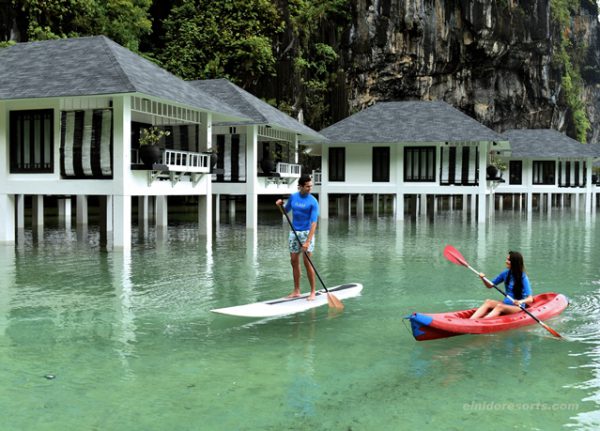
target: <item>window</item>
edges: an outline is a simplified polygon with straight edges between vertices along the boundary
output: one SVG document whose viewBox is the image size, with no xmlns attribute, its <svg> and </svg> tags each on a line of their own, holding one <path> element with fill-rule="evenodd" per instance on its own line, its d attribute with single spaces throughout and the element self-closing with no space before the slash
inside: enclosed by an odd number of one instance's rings
<svg viewBox="0 0 600 431">
<path fill-rule="evenodd" d="M 435 182 L 435 147 L 405 147 L 404 152 L 404 182 Z"/>
<path fill-rule="evenodd" d="M 389 182 L 390 178 L 390 147 L 373 147 L 372 172 L 372 182 Z"/>
<path fill-rule="evenodd" d="M 53 157 L 54 149 L 53 140 L 54 136 L 53 119 L 53 109 L 46 110 L 10 111 L 10 173 L 49 173 L 53 172 Z"/>
<path fill-rule="evenodd" d="M 587 181 L 587 171 L 586 162 L 574 161 L 558 161 L 558 183 L 559 187 L 584 187 Z"/>
<path fill-rule="evenodd" d="M 466 146 L 445 146 L 440 148 L 440 185 L 449 185 L 453 184 L 460 185 L 477 185 L 478 148 L 472 147 Z"/>
<path fill-rule="evenodd" d="M 111 179 L 113 171 L 113 134 L 112 109 L 96 109 L 92 110 L 65 111 L 61 112 L 61 134 L 60 155 L 61 177 L 65 179 Z"/>
<path fill-rule="evenodd" d="M 329 169 L 329 181 L 337 181 L 341 182 L 345 181 L 345 148 L 336 147 L 332 148 L 329 148 L 329 161 L 328 165 Z"/>
<path fill-rule="evenodd" d="M 509 163 L 509 184 L 520 185 L 522 184 L 522 161 L 518 160 L 511 160 Z"/>
<path fill-rule="evenodd" d="M 533 161 L 533 184 L 540 185 L 555 185 L 555 161 Z"/>
</svg>

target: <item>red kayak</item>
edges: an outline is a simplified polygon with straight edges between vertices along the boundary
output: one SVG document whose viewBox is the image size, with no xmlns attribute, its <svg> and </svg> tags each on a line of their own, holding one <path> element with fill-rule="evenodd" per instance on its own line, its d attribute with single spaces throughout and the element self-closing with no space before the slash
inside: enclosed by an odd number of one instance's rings
<svg viewBox="0 0 600 431">
<path fill-rule="evenodd" d="M 472 309 L 434 314 L 414 313 L 406 318 L 410 319 L 413 335 L 417 341 L 422 341 L 449 337 L 466 334 L 485 334 L 509 330 L 525 326 L 536 324 L 535 320 L 523 312 L 486 319 L 478 319 L 470 320 L 469 318 L 477 309 Z M 565 295 L 554 293 L 545 293 L 534 296 L 534 302 L 526 309 L 534 316 L 543 321 L 558 315 L 568 306 L 569 302 Z"/>
</svg>

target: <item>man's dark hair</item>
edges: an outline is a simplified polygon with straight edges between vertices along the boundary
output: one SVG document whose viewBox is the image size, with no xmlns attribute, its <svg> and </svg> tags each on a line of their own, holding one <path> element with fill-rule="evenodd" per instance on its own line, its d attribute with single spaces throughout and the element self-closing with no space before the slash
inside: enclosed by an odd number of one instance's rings
<svg viewBox="0 0 600 431">
<path fill-rule="evenodd" d="M 299 178 L 298 183 L 298 184 L 300 187 L 304 186 L 307 182 L 312 181 L 312 180 L 311 176 L 307 175 L 303 175 Z"/>
</svg>

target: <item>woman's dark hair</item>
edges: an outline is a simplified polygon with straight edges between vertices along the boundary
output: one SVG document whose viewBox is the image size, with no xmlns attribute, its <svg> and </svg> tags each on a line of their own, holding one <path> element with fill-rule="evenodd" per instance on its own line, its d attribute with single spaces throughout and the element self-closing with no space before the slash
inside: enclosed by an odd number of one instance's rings
<svg viewBox="0 0 600 431">
<path fill-rule="evenodd" d="M 518 252 L 513 251 L 509 251 L 509 259 L 511 266 L 507 280 L 507 285 L 512 277 L 514 281 L 514 287 L 513 291 L 514 299 L 522 299 L 523 291 L 523 286 L 522 277 L 525 272 L 525 268 L 523 256 Z"/>
<path fill-rule="evenodd" d="M 312 181 L 312 180 L 311 176 L 307 175 L 303 175 L 299 178 L 298 183 L 298 185 L 301 187 L 305 185 L 308 182 Z"/>
</svg>

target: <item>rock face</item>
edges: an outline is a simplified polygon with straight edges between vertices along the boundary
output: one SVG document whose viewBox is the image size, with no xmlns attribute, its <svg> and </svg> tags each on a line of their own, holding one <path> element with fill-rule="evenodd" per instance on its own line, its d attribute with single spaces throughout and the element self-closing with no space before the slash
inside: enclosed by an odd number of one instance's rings
<svg viewBox="0 0 600 431">
<path fill-rule="evenodd" d="M 358 0 L 353 3 L 353 22 L 343 56 L 349 112 L 359 110 L 377 101 L 390 100 L 444 100 L 499 132 L 513 128 L 554 128 L 575 137 L 575 125 L 562 83 L 565 67 L 555 59 L 562 37 L 568 37 L 573 47 L 581 47 L 579 57 L 570 56 L 570 61 L 580 68 L 584 81 L 582 94 L 586 114 L 592 125 L 587 135 L 587 141 L 597 143 L 600 138 L 600 50 L 597 5 L 591 0 L 581 1 L 577 12 L 571 12 L 569 28 L 562 28 L 553 18 L 550 0 Z"/>
</svg>

